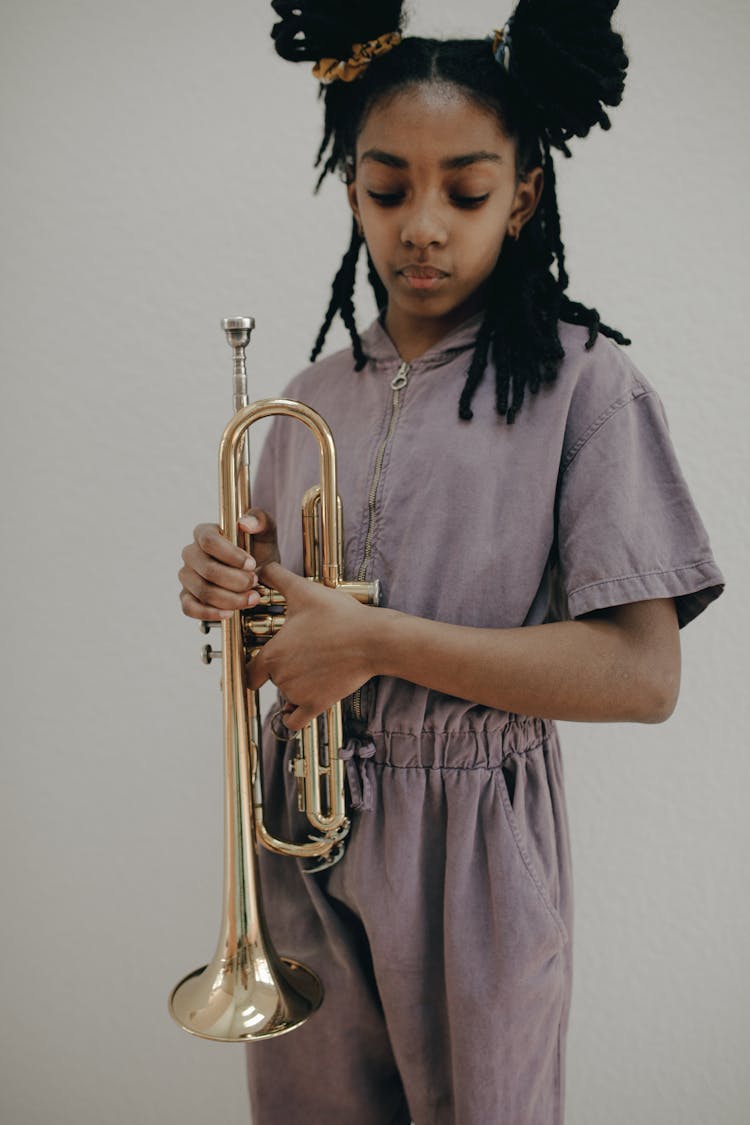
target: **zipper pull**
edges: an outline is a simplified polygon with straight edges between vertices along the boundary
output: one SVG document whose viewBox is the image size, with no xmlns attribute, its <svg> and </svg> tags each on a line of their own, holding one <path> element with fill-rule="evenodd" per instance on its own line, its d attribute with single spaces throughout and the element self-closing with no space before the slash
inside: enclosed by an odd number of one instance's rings
<svg viewBox="0 0 750 1125">
<path fill-rule="evenodd" d="M 391 381 L 391 386 L 393 390 L 399 390 L 407 386 L 410 369 L 410 365 L 407 361 L 402 363 L 397 374 Z"/>
</svg>

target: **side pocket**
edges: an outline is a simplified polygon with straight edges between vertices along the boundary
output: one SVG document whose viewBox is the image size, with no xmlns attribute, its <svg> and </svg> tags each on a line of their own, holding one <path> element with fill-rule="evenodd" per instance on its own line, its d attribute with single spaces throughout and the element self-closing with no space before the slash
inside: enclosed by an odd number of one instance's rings
<svg viewBox="0 0 750 1125">
<path fill-rule="evenodd" d="M 569 943 L 568 929 L 562 916 L 554 904 L 546 881 L 540 867 L 532 856 L 514 808 L 514 798 L 524 799 L 526 788 L 525 770 L 530 764 L 529 757 L 532 752 L 522 755 L 513 755 L 502 768 L 494 770 L 495 783 L 499 791 L 506 818 L 525 870 L 538 895 L 551 918 L 565 946 Z M 551 822 L 545 843 L 545 850 L 556 866 L 557 860 L 557 851 L 554 827 Z M 542 753 L 540 746 L 537 752 Z M 551 801 L 549 807 L 551 814 Z"/>
</svg>

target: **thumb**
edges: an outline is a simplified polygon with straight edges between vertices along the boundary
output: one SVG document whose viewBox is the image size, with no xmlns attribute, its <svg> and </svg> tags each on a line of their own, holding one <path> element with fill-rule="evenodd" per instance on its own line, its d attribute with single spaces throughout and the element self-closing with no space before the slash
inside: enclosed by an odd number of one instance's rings
<svg viewBox="0 0 750 1125">
<path fill-rule="evenodd" d="M 261 542 L 276 542 L 277 534 L 276 523 L 271 514 L 259 508 L 249 508 L 240 518 L 238 522 L 242 529 L 253 535 L 254 539 Z"/>
<path fill-rule="evenodd" d="M 246 685 L 249 690 L 259 690 L 264 683 L 270 678 L 266 666 L 265 645 L 252 658 L 246 665 Z"/>
<path fill-rule="evenodd" d="M 276 524 L 270 513 L 258 508 L 251 508 L 238 520 L 238 527 L 250 537 L 250 551 L 258 563 L 258 569 L 269 561 L 279 559 Z"/>
<path fill-rule="evenodd" d="M 259 569 L 260 580 L 266 585 L 271 587 L 281 593 L 287 600 L 297 592 L 307 591 L 308 587 L 308 580 L 285 568 L 278 561 L 270 561 Z"/>
</svg>

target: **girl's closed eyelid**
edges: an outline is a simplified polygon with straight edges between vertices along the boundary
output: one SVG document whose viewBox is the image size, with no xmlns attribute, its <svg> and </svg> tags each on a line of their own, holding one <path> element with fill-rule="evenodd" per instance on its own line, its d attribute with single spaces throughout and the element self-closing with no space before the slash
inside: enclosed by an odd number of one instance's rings
<svg viewBox="0 0 750 1125">
<path fill-rule="evenodd" d="M 367 192 L 368 197 L 380 204 L 385 205 L 392 205 L 402 200 L 403 198 L 403 193 L 385 193 L 375 192 L 368 189 Z"/>
<path fill-rule="evenodd" d="M 452 197 L 454 202 L 459 206 L 464 208 L 471 209 L 479 207 L 489 199 L 490 193 L 488 192 L 481 195 L 475 196 L 456 196 Z"/>
<path fill-rule="evenodd" d="M 488 200 L 491 193 L 487 192 L 481 195 L 474 196 L 454 194 L 450 197 L 452 202 L 461 208 L 468 209 L 473 209 L 479 207 Z M 396 206 L 403 198 L 403 193 L 380 193 L 367 189 L 367 195 L 378 204 L 385 207 Z"/>
</svg>

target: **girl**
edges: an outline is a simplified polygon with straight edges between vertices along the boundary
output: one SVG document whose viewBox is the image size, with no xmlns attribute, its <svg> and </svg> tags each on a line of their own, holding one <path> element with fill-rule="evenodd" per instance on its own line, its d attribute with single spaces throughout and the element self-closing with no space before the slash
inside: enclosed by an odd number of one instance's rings
<svg viewBox="0 0 750 1125">
<path fill-rule="evenodd" d="M 254 1125 L 322 1125 L 334 1120 L 361 1125 L 558 1125 L 563 1121 L 565 1040 L 571 992 L 572 893 L 569 843 L 556 720 L 660 722 L 676 707 L 680 670 L 679 630 L 721 593 L 723 578 L 677 462 L 659 396 L 617 345 L 629 342 L 569 296 L 551 150 L 610 122 L 603 107 L 620 103 L 628 58 L 609 21 L 617 0 L 521 0 L 504 29 L 485 39 L 446 42 L 402 37 L 401 3 L 276 0 L 275 48 L 284 58 L 311 62 L 325 92 L 325 133 L 317 163 L 344 176 L 353 232 L 312 357 L 316 359 L 337 311 L 349 329 L 352 346 L 303 370 L 284 392 L 319 409 L 333 430 L 340 461 L 347 577 L 381 580 L 380 608 L 303 580 L 298 508 L 303 493 L 317 478 L 317 446 L 300 425 L 276 418 L 262 452 L 252 512 L 240 523 L 254 535 L 252 556 L 227 544 L 214 525 L 199 525 L 180 572 L 184 613 L 214 619 L 257 602 L 258 573 L 288 599 L 288 622 L 249 667 L 250 687 L 275 682 L 289 731 L 296 731 L 335 700 L 344 697 L 352 826 L 343 860 L 317 876 L 287 858 L 261 854 L 264 899 L 275 944 L 317 970 L 327 992 L 322 1010 L 295 1034 L 251 1045 L 246 1050 Z M 308 822 L 296 812 L 287 741 L 275 741 L 266 722 L 268 805 L 286 837 L 304 838 Z M 354 322 L 353 279 L 364 242 L 380 315 L 361 336 Z"/>
</svg>

